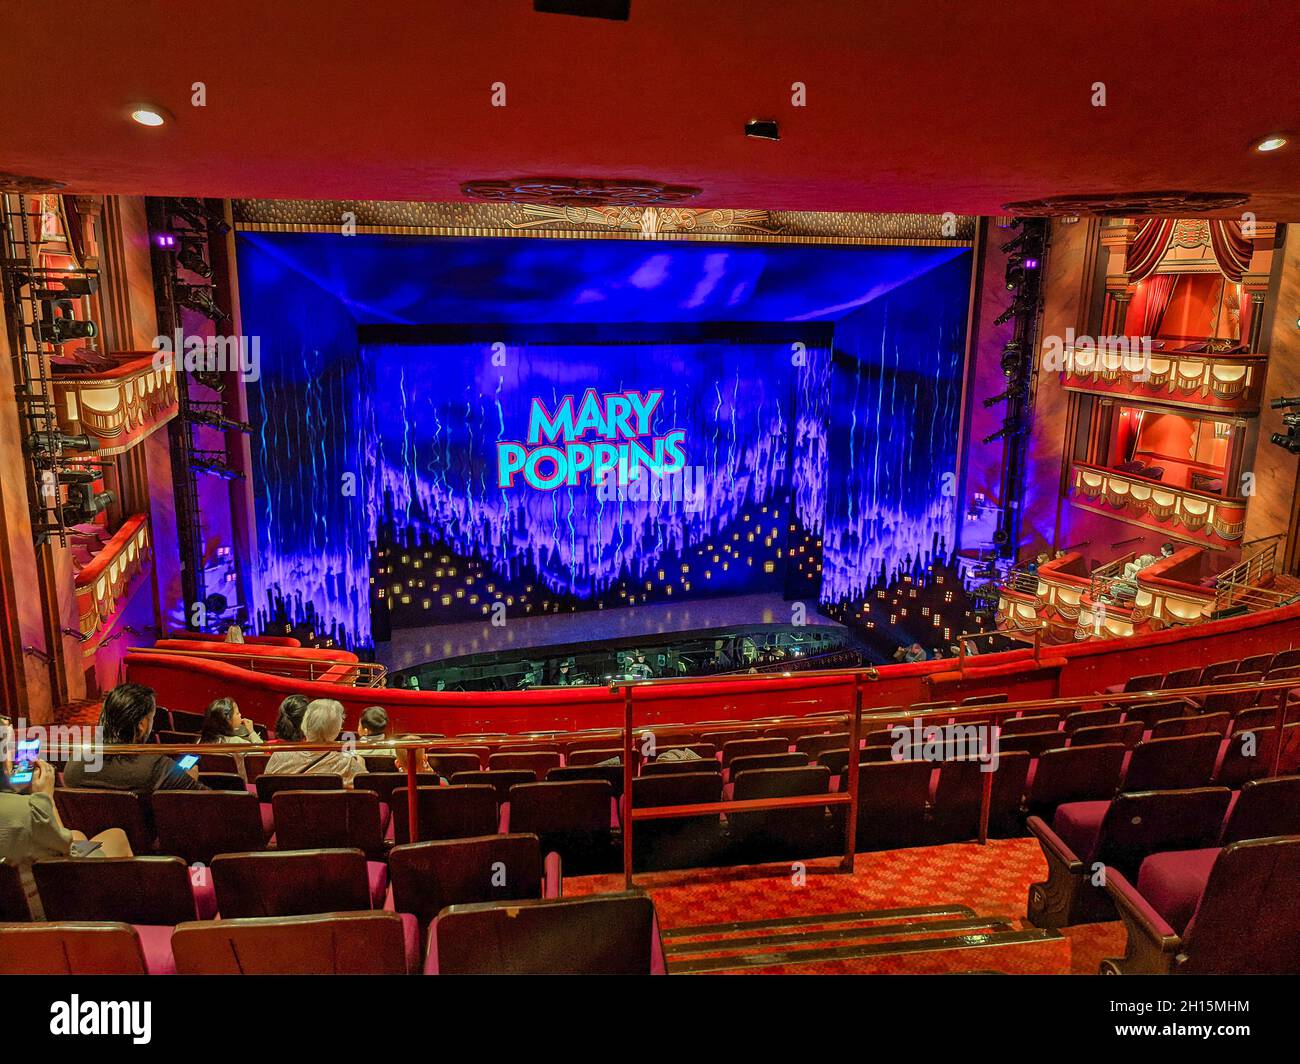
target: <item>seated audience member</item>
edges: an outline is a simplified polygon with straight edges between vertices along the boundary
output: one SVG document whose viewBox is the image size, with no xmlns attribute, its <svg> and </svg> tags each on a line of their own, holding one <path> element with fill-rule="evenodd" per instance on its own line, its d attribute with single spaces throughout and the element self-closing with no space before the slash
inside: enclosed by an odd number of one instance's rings
<svg viewBox="0 0 1300 1064">
<path fill-rule="evenodd" d="M 0 861 L 17 868 L 34 919 L 44 919 L 31 872 L 32 861 L 46 858 L 76 856 L 131 857 L 132 853 L 127 837 L 121 829 L 113 828 L 102 832 L 88 842 L 82 833 L 68 830 L 63 826 L 53 799 L 56 774 L 52 766 L 42 760 L 34 763 L 30 794 L 16 793 L 11 789 L 7 769 L 0 765 Z"/>
<path fill-rule="evenodd" d="M 301 723 L 309 701 L 304 695 L 290 695 L 283 700 L 279 708 L 277 720 L 275 726 L 275 737 L 268 743 L 302 741 Z"/>
<path fill-rule="evenodd" d="M 273 753 L 264 770 L 268 774 L 339 774 L 346 785 L 350 787 L 357 773 L 366 771 L 364 761 L 358 753 L 339 750 L 320 751 L 285 751 Z M 316 743 L 333 742 L 337 740 L 343 725 L 343 706 L 335 699 L 315 699 L 308 704 L 302 720 L 303 742 Z"/>
<path fill-rule="evenodd" d="M 358 744 L 366 748 L 360 752 L 381 756 L 397 757 L 394 748 L 379 745 L 388 741 L 387 733 L 389 725 L 388 713 L 380 706 L 370 706 L 362 712 L 359 722 Z"/>
<path fill-rule="evenodd" d="M 906 647 L 901 647 L 895 652 L 894 659 L 900 661 L 907 663 L 915 663 L 927 660 L 927 654 L 923 647 L 918 643 L 915 642 Z"/>
<path fill-rule="evenodd" d="M 422 748 L 395 748 L 393 751 L 399 772 L 408 772 L 408 757 L 414 754 L 416 761 L 416 772 L 427 772 L 432 771 L 426 756 L 427 751 Z M 406 734 L 398 737 L 400 741 L 419 741 L 422 737 L 417 734 Z M 445 777 L 440 777 L 445 782 Z"/>
<path fill-rule="evenodd" d="M 204 743 L 220 743 L 245 744 L 259 742 L 258 737 L 251 724 L 243 719 L 237 704 L 231 698 L 220 698 L 212 702 L 207 709 L 201 728 L 199 742 Z"/>
<path fill-rule="evenodd" d="M 64 770 L 63 785 L 69 787 L 130 791 L 142 795 L 165 789 L 207 789 L 197 780 L 197 769 L 183 770 L 170 755 L 139 753 L 113 754 L 111 748 L 115 745 L 146 744 L 152 733 L 156 708 L 154 693 L 150 688 L 127 682 L 114 688 L 105 699 L 99 722 L 105 747 L 102 758 L 78 757 L 76 751 Z"/>
</svg>

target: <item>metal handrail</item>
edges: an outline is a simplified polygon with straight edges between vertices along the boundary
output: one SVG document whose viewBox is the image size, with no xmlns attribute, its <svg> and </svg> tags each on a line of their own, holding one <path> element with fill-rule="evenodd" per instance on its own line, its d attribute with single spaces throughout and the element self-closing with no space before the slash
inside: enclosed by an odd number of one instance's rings
<svg viewBox="0 0 1300 1064">
<path fill-rule="evenodd" d="M 146 647 L 133 648 L 133 653 L 142 653 L 165 657 L 193 657 L 217 660 L 233 664 L 231 658 L 238 658 L 237 667 L 246 668 L 250 671 L 268 673 L 312 681 L 323 680 L 323 674 L 335 669 L 347 669 L 352 678 L 336 681 L 342 686 L 380 688 L 385 686 L 388 672 L 386 666 L 376 662 L 323 660 L 310 658 L 283 657 L 278 655 L 256 654 L 240 655 L 239 648 L 245 644 L 230 644 L 230 651 L 217 651 Z M 276 665 L 276 669 L 258 668 L 258 663 Z"/>
</svg>

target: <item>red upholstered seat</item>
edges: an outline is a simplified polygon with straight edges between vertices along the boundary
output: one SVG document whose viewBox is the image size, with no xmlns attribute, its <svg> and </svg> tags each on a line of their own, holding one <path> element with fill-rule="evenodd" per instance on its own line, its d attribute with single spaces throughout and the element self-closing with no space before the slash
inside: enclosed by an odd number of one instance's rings
<svg viewBox="0 0 1300 1064">
<path fill-rule="evenodd" d="M 176 965 L 171 945 L 171 939 L 174 928 L 170 925 L 148 925 L 136 924 L 131 926 L 138 937 L 148 973 L 152 975 L 176 975 Z"/>
<path fill-rule="evenodd" d="M 1170 852 L 1149 856 L 1141 865 L 1137 883 L 1137 890 L 1178 934 L 1183 934 L 1194 913 L 1216 859 L 1221 851 L 1218 847 Z"/>
<path fill-rule="evenodd" d="M 406 974 L 418 970 L 419 958 L 418 924 L 413 916 L 383 912 L 338 912 L 290 917 L 236 919 L 189 923 L 177 927 L 171 940 L 179 974 L 346 974 L 361 975 Z"/>
<path fill-rule="evenodd" d="M 0 975 L 143 975 L 151 973 L 137 928 L 122 922 L 63 922 L 59 923 L 18 923 L 0 924 Z"/>
<path fill-rule="evenodd" d="M 1053 831 L 1068 845 L 1075 855 L 1085 860 L 1093 854 L 1104 817 L 1111 804 L 1109 800 L 1066 803 L 1058 807 L 1052 822 Z"/>
</svg>

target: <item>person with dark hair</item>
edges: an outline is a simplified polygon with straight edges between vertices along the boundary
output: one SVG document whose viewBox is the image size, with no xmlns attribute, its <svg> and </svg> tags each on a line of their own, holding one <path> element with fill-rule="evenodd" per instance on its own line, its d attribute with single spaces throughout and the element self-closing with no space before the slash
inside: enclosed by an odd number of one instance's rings
<svg viewBox="0 0 1300 1064">
<path fill-rule="evenodd" d="M 236 702 L 229 698 L 218 698 L 210 704 L 204 716 L 199 739 L 200 743 L 239 743 L 246 744 L 258 741 L 256 733 L 250 724 L 243 719 Z"/>
<path fill-rule="evenodd" d="M 387 712 L 382 706 L 371 706 L 364 710 L 360 716 L 358 742 L 362 748 L 361 753 L 396 758 L 396 750 L 390 747 L 376 747 L 388 739 L 389 720 Z"/>
<path fill-rule="evenodd" d="M 309 701 L 304 695 L 290 695 L 284 699 L 280 705 L 275 726 L 275 738 L 269 741 L 270 743 L 281 742 L 302 742 L 301 722 Z"/>
<path fill-rule="evenodd" d="M 31 862 L 44 858 L 78 856 L 132 857 L 132 851 L 125 833 L 119 828 L 106 829 L 87 842 L 84 834 L 64 828 L 52 797 L 57 775 L 52 766 L 45 761 L 35 761 L 29 794 L 16 793 L 10 786 L 8 766 L 0 763 L 0 861 L 17 868 L 33 919 L 42 920 L 44 916 L 31 872 Z"/>
<path fill-rule="evenodd" d="M 143 795 L 165 789 L 207 789 L 198 781 L 196 770 L 184 771 L 172 757 L 160 754 L 113 754 L 110 749 L 116 745 L 147 744 L 152 733 L 156 708 L 154 692 L 143 685 L 127 683 L 118 686 L 108 693 L 102 707 L 99 723 L 105 748 L 102 759 L 87 751 L 85 757 L 78 757 L 76 749 L 64 772 L 64 786 L 73 787 L 128 791 Z"/>
</svg>

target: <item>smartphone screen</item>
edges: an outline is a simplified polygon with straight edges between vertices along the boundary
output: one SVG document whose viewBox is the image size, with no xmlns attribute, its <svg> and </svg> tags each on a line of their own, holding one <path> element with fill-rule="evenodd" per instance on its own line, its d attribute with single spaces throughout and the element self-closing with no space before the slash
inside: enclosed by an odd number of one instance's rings
<svg viewBox="0 0 1300 1064">
<path fill-rule="evenodd" d="M 178 764 L 181 769 L 187 772 L 197 764 L 199 760 L 199 755 L 184 755 L 178 759 Z"/>
<path fill-rule="evenodd" d="M 10 777 L 10 784 L 16 787 L 22 787 L 30 784 L 33 778 L 34 764 L 39 758 L 40 754 L 41 743 L 39 739 L 19 741 L 16 746 L 14 769 Z"/>
</svg>

